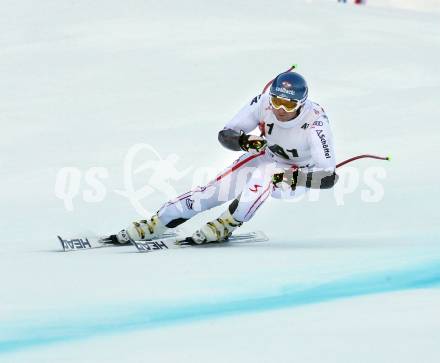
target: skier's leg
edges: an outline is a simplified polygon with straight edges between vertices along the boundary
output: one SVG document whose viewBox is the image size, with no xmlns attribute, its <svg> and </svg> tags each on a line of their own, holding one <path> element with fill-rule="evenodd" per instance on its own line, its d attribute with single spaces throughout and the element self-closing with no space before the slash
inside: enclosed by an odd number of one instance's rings
<svg viewBox="0 0 440 363">
<path fill-rule="evenodd" d="M 256 154 L 244 154 L 220 174 L 212 181 L 205 186 L 196 188 L 164 204 L 157 213 L 148 220 L 142 220 L 131 224 L 124 230 L 118 234 L 118 239 L 123 242 L 127 240 L 127 233 L 132 238 L 138 240 L 142 240 L 154 238 L 164 233 L 169 228 L 174 228 L 188 220 L 197 214 L 217 206 L 235 198 L 240 192 L 242 187 L 250 178 L 254 169 L 262 162 L 264 152 Z"/>
<path fill-rule="evenodd" d="M 262 162 L 254 171 L 242 190 L 241 195 L 231 203 L 228 209 L 218 218 L 203 225 L 200 229 L 193 234 L 192 238 L 197 243 L 203 243 L 217 241 L 225 239 L 231 235 L 233 231 L 243 223 L 251 219 L 257 210 L 266 200 L 270 195 L 273 189 L 272 178 L 275 165 L 271 162 Z"/>
<path fill-rule="evenodd" d="M 282 187 L 284 186 L 278 186 L 273 188 L 271 195 L 272 198 L 279 199 L 292 199 L 297 198 L 302 195 L 308 192 L 309 189 L 303 186 L 297 186 L 293 191 L 290 186 Z"/>
<path fill-rule="evenodd" d="M 232 202 L 227 210 L 217 219 L 207 223 L 194 233 L 192 237 L 193 241 L 197 243 L 203 243 L 217 241 L 225 239 L 229 237 L 235 229 L 251 219 L 262 204 L 266 201 L 269 196 L 280 199 L 290 199 L 295 198 L 307 192 L 308 189 L 304 187 L 298 187 L 293 191 L 289 186 L 289 190 L 283 190 L 279 187 L 275 187 L 272 181 L 272 177 L 276 171 L 276 165 L 272 163 L 267 164 L 261 163 L 254 171 L 242 191 L 241 195 Z"/>
</svg>

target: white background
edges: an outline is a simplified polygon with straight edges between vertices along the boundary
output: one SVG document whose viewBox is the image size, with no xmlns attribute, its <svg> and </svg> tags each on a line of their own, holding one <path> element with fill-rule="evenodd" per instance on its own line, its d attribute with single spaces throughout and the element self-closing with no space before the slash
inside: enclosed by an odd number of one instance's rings
<svg viewBox="0 0 440 363">
<path fill-rule="evenodd" d="M 0 18 L 0 233 L 0 325 L 0 362 L 132 362 L 153 361 L 354 362 L 436 362 L 440 359 L 439 278 L 438 167 L 438 124 L 440 19 L 433 2 L 414 11 L 391 6 L 357 6 L 327 1 L 291 1 L 280 4 L 261 1 L 125 1 L 46 1 L 42 3 L 3 0 Z M 295 204 L 269 200 L 242 230 L 264 230 L 271 238 L 270 243 L 237 247 L 182 250 L 144 255 L 133 253 L 131 247 L 60 254 L 56 234 L 68 237 L 91 231 L 99 234 L 114 233 L 139 217 L 129 200 L 114 191 L 124 189 L 124 159 L 130 147 L 141 142 L 153 146 L 163 158 L 177 153 L 179 171 L 189 167 L 219 171 L 238 156 L 217 143 L 217 131 L 274 76 L 294 63 L 309 82 L 310 98 L 325 107 L 331 122 L 339 161 L 362 152 L 393 156 L 392 162 L 362 161 L 351 165 L 362 175 L 370 166 L 385 168 L 384 197 L 377 203 L 362 202 L 362 190 L 369 190 L 362 178 L 359 187 L 338 205 L 333 191 L 324 192 L 318 202 L 304 200 Z M 96 204 L 85 201 L 81 193 L 92 188 L 82 179 L 80 192 L 73 201 L 74 210 L 69 212 L 55 193 L 56 174 L 64 167 L 76 167 L 83 175 L 92 167 L 106 167 L 105 198 Z M 145 208 L 154 212 L 168 197 L 159 191 L 142 200 Z M 184 225 L 187 233 L 222 211 L 219 207 Z M 190 175 L 172 184 L 177 193 L 185 192 L 193 182 Z M 148 182 L 148 174 L 135 177 L 137 189 Z"/>
</svg>

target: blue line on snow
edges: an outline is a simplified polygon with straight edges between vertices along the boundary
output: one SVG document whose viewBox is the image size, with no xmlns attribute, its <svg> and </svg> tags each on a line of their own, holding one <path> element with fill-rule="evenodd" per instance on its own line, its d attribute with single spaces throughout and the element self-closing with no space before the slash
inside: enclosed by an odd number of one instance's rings
<svg viewBox="0 0 440 363">
<path fill-rule="evenodd" d="M 49 322 L 45 325 L 14 331 L 13 327 L 8 330 L 9 337 L 0 339 L 0 353 L 12 352 L 32 347 L 93 337 L 94 336 L 138 330 L 187 321 L 191 321 L 235 314 L 253 312 L 318 303 L 343 298 L 379 293 L 436 286 L 440 285 L 440 261 L 426 265 L 409 268 L 403 270 L 364 274 L 325 283 L 317 283 L 306 285 L 294 285 L 285 287 L 278 294 L 230 298 L 220 302 L 204 302 L 168 307 L 137 304 L 135 309 L 128 309 L 130 313 L 120 313 L 128 310 L 121 307 L 114 311 L 108 311 L 103 316 L 102 309 L 94 314 L 87 312 L 87 318 L 61 322 Z"/>
</svg>

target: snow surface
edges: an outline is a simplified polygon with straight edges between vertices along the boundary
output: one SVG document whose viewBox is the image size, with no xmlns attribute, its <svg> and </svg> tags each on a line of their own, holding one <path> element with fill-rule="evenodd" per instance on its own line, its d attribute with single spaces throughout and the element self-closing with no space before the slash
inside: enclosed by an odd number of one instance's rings
<svg viewBox="0 0 440 363">
<path fill-rule="evenodd" d="M 420 11 L 426 12 L 430 12 L 434 11 L 436 12 L 440 11 L 440 0 L 366 0 L 365 4 L 369 6 L 376 6 L 383 7 L 404 9 Z"/>
<path fill-rule="evenodd" d="M 208 361 L 221 362 L 438 362 L 440 358 L 440 278 L 438 137 L 440 130 L 437 114 L 440 91 L 439 54 L 440 33 L 438 13 L 369 6 L 347 6 L 327 1 L 293 1 L 280 7 L 263 1 L 125 1 L 45 1 L 43 5 L 28 0 L 18 1 L 4 0 L 0 17 L 0 167 L 1 228 L 0 261 L 0 362 L 197 362 Z M 100 234 L 114 232 L 140 216 L 128 199 L 116 191 L 124 191 L 124 159 L 133 144 L 150 144 L 164 158 L 174 154 L 179 156 L 178 170 L 220 171 L 237 156 L 217 144 L 217 131 L 246 102 L 258 93 L 266 81 L 296 62 L 310 84 L 310 98 L 323 105 L 331 119 L 339 161 L 361 152 L 393 156 L 392 162 L 360 161 L 339 171 L 361 174 L 360 187 L 340 200 L 340 190 L 323 192 L 318 202 L 305 199 L 292 204 L 271 199 L 242 230 L 262 229 L 272 238 L 268 243 L 139 254 L 127 247 L 61 254 L 55 235 L 68 237 L 89 231 Z M 61 168 L 77 167 L 83 178 L 71 212 L 56 195 L 56 179 Z M 83 194 L 91 189 L 83 177 L 91 167 L 106 168 L 104 199 L 91 204 Z M 363 177 L 371 166 L 384 171 L 384 197 L 376 203 L 363 202 L 363 192 L 370 190 Z M 159 191 L 142 200 L 144 208 L 155 211 L 167 197 Z M 222 211 L 219 207 L 183 225 L 187 233 Z M 192 173 L 172 183 L 177 194 L 186 191 L 193 182 Z M 139 173 L 135 178 L 137 189 L 148 181 L 148 175 Z"/>
</svg>

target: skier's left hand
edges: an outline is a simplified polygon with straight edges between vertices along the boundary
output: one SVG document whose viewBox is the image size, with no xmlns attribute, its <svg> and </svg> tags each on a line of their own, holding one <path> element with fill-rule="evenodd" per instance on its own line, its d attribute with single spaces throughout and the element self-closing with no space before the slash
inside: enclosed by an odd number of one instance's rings
<svg viewBox="0 0 440 363">
<path fill-rule="evenodd" d="M 288 185 L 293 191 L 294 189 L 295 191 L 298 180 L 298 176 L 299 170 L 297 167 L 293 167 L 288 169 L 283 172 L 274 174 L 272 178 L 272 181 L 275 186 L 278 186 L 279 183 L 284 183 Z"/>
</svg>

